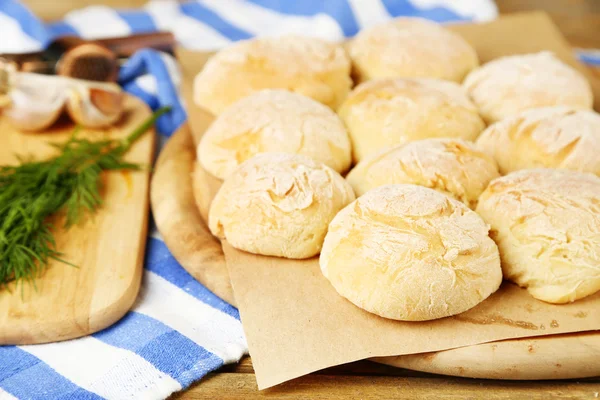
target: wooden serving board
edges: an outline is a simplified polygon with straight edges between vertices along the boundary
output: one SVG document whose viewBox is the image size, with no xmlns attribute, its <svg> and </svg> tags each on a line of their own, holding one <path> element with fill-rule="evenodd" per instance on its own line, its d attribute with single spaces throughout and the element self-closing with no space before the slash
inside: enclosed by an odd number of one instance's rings
<svg viewBox="0 0 600 400">
<path fill-rule="evenodd" d="M 67 231 L 56 228 L 57 249 L 64 253 L 64 258 L 79 267 L 75 268 L 58 262 L 52 262 L 41 278 L 35 280 L 35 288 L 27 284 L 16 287 L 14 283 L 9 286 L 9 290 L 0 290 L 0 344 L 30 344 L 59 341 L 87 335 L 105 328 L 117 321 L 129 310 L 136 298 L 140 286 L 147 230 L 149 175 L 154 152 L 155 137 L 153 132 L 147 132 L 131 149 L 126 156 L 126 160 L 148 166 L 142 171 L 116 171 L 103 174 L 103 205 L 96 214 L 80 226 L 76 226 Z M 61 121 L 48 131 L 37 133 L 22 133 L 15 130 L 8 121 L 0 116 L 0 165 L 17 164 L 16 154 L 42 159 L 57 153 L 48 143 L 61 143 L 68 139 L 73 131 L 73 125 L 66 121 Z M 147 106 L 138 99 L 127 96 L 124 116 L 118 124 L 108 129 L 100 130 L 82 129 L 81 134 L 91 138 L 120 138 L 128 135 L 152 114 Z M 63 226 L 60 217 L 55 220 L 56 226 Z"/>
<path fill-rule="evenodd" d="M 178 55 L 184 71 L 183 93 L 189 108 L 189 123 L 191 130 L 186 127 L 175 134 L 161 155 L 161 160 L 156 175 L 161 177 L 161 185 L 170 182 L 188 183 L 186 189 L 174 189 L 177 193 L 171 197 L 170 206 L 163 209 L 152 204 L 158 227 L 175 256 L 189 272 L 223 299 L 233 299 L 231 288 L 225 280 L 228 274 L 219 244 L 210 234 L 202 217 L 207 215 L 210 202 L 219 186 L 220 182 L 205 172 L 196 161 L 196 145 L 212 120 L 212 116 L 194 105 L 192 98 L 192 80 L 208 58 L 209 54 L 180 51 Z M 431 353 L 373 359 L 377 362 L 404 368 L 447 375 L 493 379 L 562 379 L 600 376 L 600 332 L 581 333 L 502 341 Z M 475 47 L 483 62 L 505 55 L 548 50 L 554 51 L 560 58 L 579 69 L 591 79 L 596 99 L 600 101 L 600 86 L 587 70 L 574 60 L 571 50 L 546 14 L 540 13 L 528 13 L 504 18 L 483 26 L 463 25 L 452 27 Z M 194 236 L 186 235 L 195 245 L 184 248 L 175 244 L 182 241 L 176 237 L 178 231 L 194 232 Z M 171 218 L 175 213 L 178 226 L 159 221 Z M 496 45 L 490 46 L 490 40 L 502 40 Z M 177 170 L 184 172 L 184 176 L 177 175 Z M 196 263 L 188 263 L 189 259 L 195 259 Z"/>
<path fill-rule="evenodd" d="M 203 171 L 196 178 L 196 191 L 192 190 L 192 178 L 194 169 L 201 170 L 195 160 L 195 144 L 190 129 L 186 126 L 175 133 L 161 153 L 153 180 L 152 207 L 157 226 L 170 250 L 178 260 L 188 271 L 217 295 L 235 304 L 220 243 L 210 233 L 195 203 L 194 193 L 200 198 L 199 203 L 209 202 L 209 198 L 218 186 L 218 182 Z M 586 332 L 575 334 L 569 334 L 501 341 L 437 352 L 372 359 L 377 362 L 398 367 L 439 374 L 476 378 L 521 380 L 526 379 L 564 379 L 600 376 L 600 332 Z M 199 193 L 200 188 L 206 188 L 209 192 Z"/>
</svg>

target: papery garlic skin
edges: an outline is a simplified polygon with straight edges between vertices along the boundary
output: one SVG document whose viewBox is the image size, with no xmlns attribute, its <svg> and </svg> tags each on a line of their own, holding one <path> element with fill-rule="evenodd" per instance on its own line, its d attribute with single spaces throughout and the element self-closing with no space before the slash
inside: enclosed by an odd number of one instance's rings
<svg viewBox="0 0 600 400">
<path fill-rule="evenodd" d="M 19 72 L 0 65 L 0 69 L 6 82 L 2 89 L 2 114 L 18 129 L 26 131 L 39 131 L 49 128 L 60 116 L 65 109 L 74 122 L 86 128 L 102 128 L 114 124 L 122 115 L 124 99 L 124 93 L 118 85 L 110 83 L 103 83 L 74 79 L 66 77 L 52 76 L 31 73 Z"/>
<path fill-rule="evenodd" d="M 73 121 L 85 127 L 96 128 L 106 127 L 112 125 L 120 118 L 122 113 L 124 96 L 120 88 L 116 85 L 86 85 L 81 84 L 73 85 L 69 90 L 66 105 L 67 112 Z"/>
<path fill-rule="evenodd" d="M 59 117 L 63 111 L 66 97 L 66 93 L 67 83 L 62 79 L 56 79 L 48 80 L 49 77 L 31 73 L 20 73 L 11 75 L 10 90 L 6 95 L 8 99 L 8 105 L 3 108 L 3 115 L 8 118 L 12 125 L 21 130 L 30 131 L 36 131 L 45 129 L 51 126 Z"/>
</svg>

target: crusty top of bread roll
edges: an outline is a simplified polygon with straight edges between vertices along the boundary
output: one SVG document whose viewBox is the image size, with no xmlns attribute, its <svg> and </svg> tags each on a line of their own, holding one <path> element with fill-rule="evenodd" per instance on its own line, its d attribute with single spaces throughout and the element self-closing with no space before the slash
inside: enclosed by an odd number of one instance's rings
<svg viewBox="0 0 600 400">
<path fill-rule="evenodd" d="M 486 126 L 478 114 L 477 110 L 460 85 L 452 82 L 432 79 L 380 79 L 363 83 L 353 90 L 339 109 L 339 114 L 347 126 L 353 146 L 353 159 L 359 161 L 369 154 L 384 148 L 422 139 L 437 137 L 453 137 L 474 140 Z"/>
<path fill-rule="evenodd" d="M 230 104 L 260 89 L 273 88 L 287 89 L 312 98 L 335 109 L 346 96 L 352 84 L 350 76 L 351 68 L 350 59 L 340 45 L 314 38 L 289 35 L 280 37 L 260 38 L 238 42 L 220 51 L 208 60 L 202 71 L 196 77 L 194 83 L 194 102 L 199 105 L 218 115 Z"/>
<path fill-rule="evenodd" d="M 474 144 L 461 139 L 444 138 L 419 140 L 378 152 L 364 159 L 348 174 L 347 179 L 358 197 L 376 187 L 388 184 L 410 183 L 434 189 L 453 197 L 474 209 L 480 195 L 491 181 L 500 176 L 496 163 L 492 157 L 476 149 Z"/>
<path fill-rule="evenodd" d="M 526 288 L 535 298 L 552 303 L 565 303 L 579 299 L 600 290 L 600 178 L 592 174 L 566 170 L 543 169 L 517 171 L 493 181 L 479 199 L 477 211 L 491 227 L 491 234 L 499 248 L 505 277 Z"/>
<path fill-rule="evenodd" d="M 600 176 L 600 114 L 590 110 L 585 110 L 562 106 L 532 109 L 502 120 L 488 127 L 477 140 L 478 147 L 492 156 L 497 160 L 500 170 L 504 174 L 521 169 L 540 168 L 562 168 L 594 173 Z"/>
<path fill-rule="evenodd" d="M 209 173 L 223 180 L 233 172 L 239 164 L 261 152 L 279 152 L 303 154 L 327 165 L 341 173 L 347 171 L 351 163 L 351 146 L 347 132 L 341 120 L 331 109 L 307 97 L 283 90 L 262 90 L 240 100 L 228 107 L 213 123 L 204 134 L 198 146 L 198 160 Z"/>
<path fill-rule="evenodd" d="M 446 29 L 438 24 L 421 18 L 401 17 L 385 23 L 362 30 L 349 44 L 349 53 L 353 61 L 356 72 L 360 82 L 376 78 L 401 77 L 412 78 L 434 78 L 450 80 L 460 83 L 468 72 L 479 65 L 477 54 L 473 48 L 460 36 Z"/>
<path fill-rule="evenodd" d="M 593 96 L 591 88 L 585 77 L 578 71 L 559 60 L 553 53 L 547 51 L 538 53 L 503 57 L 492 61 L 475 70 L 468 75 L 463 84 L 485 120 L 490 123 L 532 108 L 562 105 L 590 109 L 593 104 Z"/>
<path fill-rule="evenodd" d="M 214 235 L 229 242 L 233 247 L 253 253 L 290 258 L 309 258 L 319 253 L 329 223 L 339 210 L 354 200 L 355 196 L 349 184 L 334 170 L 305 156 L 283 153 L 262 153 L 244 162 L 226 179 L 212 202 L 209 213 L 209 228 Z"/>
<path fill-rule="evenodd" d="M 434 190 L 414 185 L 387 185 L 371 190 L 343 209 L 331 222 L 320 257 L 320 264 L 323 274 L 340 294 L 359 307 L 383 317 L 401 320 L 416 321 L 435 319 L 457 314 L 472 308 L 498 289 L 502 279 L 498 249 L 488 235 L 488 227 L 478 215 L 459 202 Z"/>
</svg>

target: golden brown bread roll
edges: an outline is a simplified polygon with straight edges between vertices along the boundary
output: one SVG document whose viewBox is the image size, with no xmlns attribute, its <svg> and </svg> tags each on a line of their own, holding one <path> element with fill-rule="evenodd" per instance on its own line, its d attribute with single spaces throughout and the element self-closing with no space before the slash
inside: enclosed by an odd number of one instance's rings
<svg viewBox="0 0 600 400">
<path fill-rule="evenodd" d="M 353 188 L 356 195 L 360 196 L 371 189 L 388 184 L 396 184 L 405 183 L 423 186 L 437 190 L 458 200 L 473 209 L 476 207 L 478 198 L 492 180 L 500 176 L 496 163 L 490 156 L 476 149 L 473 143 L 460 139 L 442 138 L 440 139 L 426 139 L 412 142 L 376 153 L 366 158 L 353 168 L 346 178 Z"/>
<path fill-rule="evenodd" d="M 212 124 L 203 136 L 198 147 L 198 159 L 206 170 L 220 179 L 224 179 L 232 173 L 239 164 L 261 152 L 279 152 L 303 154 L 327 165 L 340 173 L 346 172 L 351 165 L 351 146 L 347 132 L 341 120 L 331 109 L 307 97 L 283 90 L 262 90 L 240 100 L 228 107 Z"/>
<path fill-rule="evenodd" d="M 495 158 L 503 175 L 521 169 L 542 168 L 561 168 L 600 174 L 600 115 L 593 111 L 561 106 L 532 109 L 500 121 L 487 128 L 477 140 L 477 146 Z"/>
<path fill-rule="evenodd" d="M 532 54 L 509 56 L 494 60 L 471 72 L 462 83 L 473 101 L 478 107 L 481 114 L 488 123 L 494 122 L 532 108 L 561 105 L 587 109 L 591 109 L 593 104 L 593 96 L 591 88 L 585 77 L 579 72 L 561 61 L 552 52 L 542 52 Z"/>
<path fill-rule="evenodd" d="M 402 184 L 381 186 L 368 192 L 340 211 L 330 224 L 320 257 L 321 270 L 340 295 L 363 309 L 383 317 L 400 320 L 415 321 L 431 320 L 461 313 L 477 305 L 498 289 L 502 279 L 498 249 L 488 235 L 488 227 L 477 214 L 458 201 L 431 189 L 419 186 Z"/>
<path fill-rule="evenodd" d="M 360 82 L 378 78 L 393 78 L 397 77 L 414 78 L 435 78 L 454 81 L 460 83 L 471 70 L 479 65 L 477 54 L 473 48 L 460 36 L 446 29 L 438 24 L 421 18 L 401 17 L 377 26 L 362 30 L 349 44 L 349 53 L 353 61 L 355 72 Z"/>
<path fill-rule="evenodd" d="M 229 242 L 233 247 L 257 254 L 299 259 L 311 257 L 319 253 L 329 223 L 339 210 L 354 200 L 355 196 L 349 184 L 334 170 L 305 156 L 283 153 L 262 153 L 242 163 L 224 182 L 213 201 L 209 213 L 209 228 L 214 235 Z"/>
<path fill-rule="evenodd" d="M 566 170 L 543 169 L 517 171 L 493 181 L 480 198 L 477 211 L 491 227 L 491 234 L 499 248 L 505 277 L 526 288 L 533 297 L 551 303 L 568 303 L 600 291 L 600 178 L 592 174 Z"/>
<path fill-rule="evenodd" d="M 340 45 L 313 38 L 289 35 L 280 37 L 260 38 L 238 42 L 220 51 L 208 60 L 203 69 L 196 77 L 194 83 L 194 103 L 207 109 L 216 115 L 220 114 L 228 105 L 258 90 L 270 88 L 286 89 L 312 98 L 334 109 L 341 103 L 351 88 L 352 82 L 350 77 L 351 65 L 349 58 Z"/>
<path fill-rule="evenodd" d="M 353 160 L 358 162 L 368 155 L 382 149 L 421 139 L 440 137 L 450 137 L 474 140 L 486 126 L 478 114 L 476 108 L 459 85 L 452 82 L 430 79 L 383 79 L 365 82 L 353 90 L 339 109 L 339 114 L 346 125 L 353 145 Z"/>
</svg>

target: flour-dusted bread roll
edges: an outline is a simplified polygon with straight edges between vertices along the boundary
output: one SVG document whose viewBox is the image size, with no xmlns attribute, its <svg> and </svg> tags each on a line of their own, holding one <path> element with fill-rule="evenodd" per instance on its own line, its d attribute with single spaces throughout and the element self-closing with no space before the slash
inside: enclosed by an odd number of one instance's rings
<svg viewBox="0 0 600 400">
<path fill-rule="evenodd" d="M 339 109 L 339 114 L 346 125 L 353 145 L 353 159 L 357 162 L 375 151 L 417 140 L 438 137 L 450 137 L 474 140 L 486 126 L 479 115 L 476 108 L 459 85 L 452 82 L 430 79 L 383 79 L 365 82 L 353 90 Z"/>
<path fill-rule="evenodd" d="M 198 159 L 204 168 L 214 176 L 224 179 L 233 172 L 239 164 L 260 152 L 279 152 L 300 154 L 308 156 L 327 165 L 340 173 L 346 172 L 351 163 L 351 146 L 347 132 L 340 118 L 329 108 L 307 97 L 283 90 L 262 90 L 240 100 L 230 106 L 216 119 L 203 136 L 198 147 Z"/>
<path fill-rule="evenodd" d="M 331 222 L 320 257 L 321 270 L 339 294 L 365 310 L 386 318 L 410 321 L 432 320 L 461 313 L 477 305 L 499 288 L 502 278 L 498 248 L 488 235 L 488 227 L 480 217 L 460 202 L 431 189 L 414 185 L 383 185 L 368 192 L 343 209 Z"/>
<path fill-rule="evenodd" d="M 552 52 L 541 52 L 532 54 L 509 56 L 494 60 L 471 72 L 466 78 L 463 84 L 485 120 L 490 123 L 532 108 L 561 105 L 589 109 L 593 106 L 593 96 L 591 88 L 585 77 L 575 69 L 562 62 Z"/>
<path fill-rule="evenodd" d="M 236 43 L 220 51 L 209 60 L 202 71 L 196 76 L 194 84 L 194 99 L 195 103 L 218 115 L 230 104 L 260 89 L 273 88 L 286 89 L 312 98 L 335 109 L 343 100 L 351 88 L 352 82 L 350 77 L 351 67 L 350 59 L 340 45 L 314 38 L 289 35 L 278 37 L 253 39 Z"/>
<path fill-rule="evenodd" d="M 492 156 L 497 160 L 500 170 L 504 174 L 521 169 L 542 168 L 561 168 L 594 173 L 600 176 L 600 114 L 590 110 L 575 109 L 563 106 L 532 109 L 502 120 L 488 127 L 477 140 L 478 147 Z"/>
<path fill-rule="evenodd" d="M 320 252 L 329 223 L 340 210 L 356 198 L 348 183 L 334 170 L 305 156 L 283 153 L 262 153 L 241 164 L 231 176 L 226 179 L 213 201 L 209 213 L 209 228 L 214 235 L 229 242 L 234 247 L 252 253 L 298 259 L 309 258 Z"/>
<path fill-rule="evenodd" d="M 354 64 L 355 72 L 360 82 L 376 78 L 402 77 L 429 78 L 435 78 L 454 81 L 460 83 L 467 74 L 479 64 L 476 52 L 462 37 L 433 22 L 419 18 L 401 17 L 380 25 L 362 30 L 349 45 L 349 52 Z"/>
<path fill-rule="evenodd" d="M 491 227 L 491 234 L 499 248 L 505 277 L 526 288 L 533 297 L 551 303 L 568 303 L 600 291 L 600 178 L 593 174 L 567 170 L 544 169 L 518 171 L 493 181 L 481 196 L 476 210 Z"/>
<path fill-rule="evenodd" d="M 353 188 L 356 195 L 360 196 L 371 189 L 388 184 L 398 184 L 405 183 L 423 186 L 434 189 L 457 199 L 473 209 L 476 207 L 478 198 L 492 180 L 500 176 L 496 163 L 492 157 L 476 149 L 474 144 L 461 139 L 426 139 L 405 144 L 376 153 L 366 158 L 353 168 L 346 178 Z"/>
</svg>

